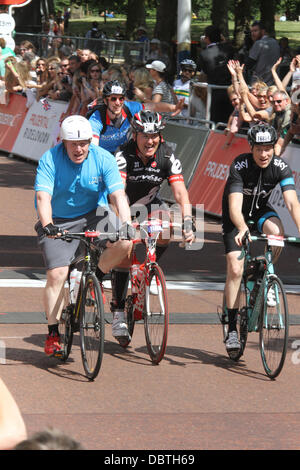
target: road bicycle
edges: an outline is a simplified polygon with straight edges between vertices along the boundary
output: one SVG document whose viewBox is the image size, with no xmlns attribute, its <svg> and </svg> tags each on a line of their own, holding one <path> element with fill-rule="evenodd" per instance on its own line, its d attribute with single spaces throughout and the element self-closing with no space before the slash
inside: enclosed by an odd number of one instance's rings
<svg viewBox="0 0 300 470">
<path fill-rule="evenodd" d="M 124 340 L 121 345 L 126 348 L 131 341 L 136 321 L 143 320 L 147 349 L 151 359 L 154 364 L 158 364 L 163 359 L 166 348 L 168 335 L 169 317 L 168 297 L 164 273 L 156 261 L 156 246 L 158 238 L 161 232 L 181 225 L 167 221 L 163 221 L 156 219 L 150 219 L 139 224 L 135 224 L 136 228 L 140 230 L 141 238 L 133 240 L 134 246 L 131 269 L 130 270 L 131 293 L 127 296 L 125 304 L 125 314 L 127 319 L 128 329 L 131 339 Z M 136 243 L 145 242 L 146 251 L 145 258 L 143 263 L 139 263 L 137 257 L 135 249 Z"/>
<path fill-rule="evenodd" d="M 102 286 L 99 282 L 95 273 L 101 251 L 95 241 L 102 234 L 97 231 L 87 231 L 78 233 L 63 232 L 59 238 L 64 241 L 79 240 L 85 249 L 83 254 L 78 255 L 70 265 L 67 282 L 67 306 L 63 309 L 59 322 L 59 331 L 61 340 L 62 350 L 60 359 L 65 362 L 68 358 L 70 354 L 73 340 L 73 334 L 79 331 L 80 335 L 80 344 L 83 367 L 86 375 L 89 380 L 95 379 L 99 372 L 101 365 L 104 351 L 105 321 Z M 75 298 L 70 290 L 71 278 L 75 268 L 80 273 L 77 277 L 78 287 L 78 292 Z"/>
<path fill-rule="evenodd" d="M 243 354 L 246 346 L 248 332 L 259 332 L 259 348 L 264 369 L 268 377 L 275 379 L 280 373 L 283 367 L 286 355 L 288 342 L 289 319 L 287 298 L 283 284 L 281 280 L 274 271 L 272 247 L 283 247 L 286 241 L 291 243 L 300 242 L 300 238 L 294 237 L 286 237 L 269 235 L 251 236 L 251 241 L 262 241 L 266 244 L 265 255 L 251 257 L 250 245 L 248 233 L 244 240 L 241 254 L 239 259 L 244 259 L 244 268 L 239 295 L 239 304 L 237 316 L 237 327 L 240 343 L 240 350 L 227 351 L 230 358 L 237 362 Z M 228 334 L 228 319 L 225 296 L 224 294 L 222 312 L 218 313 L 222 326 L 224 343 Z"/>
</svg>

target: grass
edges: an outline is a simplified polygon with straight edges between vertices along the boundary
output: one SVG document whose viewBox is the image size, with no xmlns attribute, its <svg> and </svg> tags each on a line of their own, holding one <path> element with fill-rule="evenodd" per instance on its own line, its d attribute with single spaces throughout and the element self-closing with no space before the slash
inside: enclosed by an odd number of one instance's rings
<svg viewBox="0 0 300 470">
<path fill-rule="evenodd" d="M 118 24 L 124 32 L 125 31 L 126 23 L 126 17 L 119 15 L 115 18 L 107 18 L 105 24 L 103 17 L 95 16 L 91 16 L 80 19 L 71 19 L 69 25 L 69 34 L 76 36 L 84 36 L 91 27 L 92 21 L 97 21 L 100 29 L 106 32 L 108 38 L 113 38 L 116 27 Z M 287 21 L 287 22 L 275 22 L 276 38 L 279 39 L 282 37 L 288 37 L 291 49 L 294 50 L 300 48 L 300 22 Z M 197 19 L 193 19 L 191 25 L 191 39 L 194 41 L 199 41 L 202 34 L 206 26 L 209 25 L 209 22 L 204 22 Z M 156 21 L 155 17 L 147 17 L 146 24 L 149 38 L 152 39 Z M 234 22 L 229 20 L 229 25 L 230 37 L 233 37 Z"/>
</svg>

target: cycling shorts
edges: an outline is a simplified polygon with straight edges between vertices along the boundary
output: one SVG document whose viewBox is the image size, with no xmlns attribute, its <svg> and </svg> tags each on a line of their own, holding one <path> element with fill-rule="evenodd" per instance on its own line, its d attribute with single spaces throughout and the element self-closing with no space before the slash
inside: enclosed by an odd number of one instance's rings
<svg viewBox="0 0 300 470">
<path fill-rule="evenodd" d="M 233 251 L 240 251 L 241 247 L 238 246 L 235 241 L 235 237 L 238 233 L 237 229 L 231 221 L 228 215 L 225 219 L 223 215 L 223 240 L 225 247 L 225 253 L 227 254 Z M 262 233 L 263 225 L 266 220 L 272 217 L 280 218 L 276 211 L 274 211 L 271 207 L 265 206 L 254 213 L 252 217 L 248 217 L 246 223 L 250 220 L 254 222 L 251 228 L 251 232 L 257 232 Z"/>
<path fill-rule="evenodd" d="M 74 240 L 67 242 L 62 240 L 49 238 L 45 236 L 40 220 L 34 226 L 38 236 L 38 243 L 42 251 L 45 265 L 47 270 L 65 266 L 69 266 L 82 249 L 82 245 L 79 240 Z M 59 218 L 53 219 L 53 224 L 64 230 L 67 230 L 71 232 L 82 232 L 86 230 L 97 230 L 101 231 L 101 222 L 107 220 L 109 213 L 110 226 L 105 230 L 108 232 L 112 232 L 120 226 L 120 222 L 112 212 L 107 209 L 106 208 L 104 212 L 102 207 L 99 214 L 97 209 L 82 216 L 73 219 Z M 96 244 L 101 248 L 105 248 L 108 238 L 102 239 Z"/>
</svg>

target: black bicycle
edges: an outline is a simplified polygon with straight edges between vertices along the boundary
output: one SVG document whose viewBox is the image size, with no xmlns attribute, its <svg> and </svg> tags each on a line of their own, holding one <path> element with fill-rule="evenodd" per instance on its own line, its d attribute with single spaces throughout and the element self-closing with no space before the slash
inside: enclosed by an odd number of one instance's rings
<svg viewBox="0 0 300 470">
<path fill-rule="evenodd" d="M 77 238 L 84 246 L 84 253 L 75 258 L 69 268 L 69 272 L 67 282 L 67 305 L 63 310 L 59 322 L 59 330 L 62 347 L 61 360 L 66 362 L 70 354 L 73 341 L 73 335 L 76 331 L 80 333 L 80 344 L 82 360 L 85 373 L 89 380 L 93 380 L 98 375 L 102 361 L 104 349 L 105 323 L 102 284 L 100 284 L 95 273 L 99 258 L 102 250 L 97 245 L 95 241 L 102 233 L 95 231 L 87 231 L 78 233 L 64 232 L 60 237 L 60 239 L 68 242 Z M 78 287 L 78 291 L 74 299 L 74 293 L 70 290 L 71 278 L 75 268 L 80 275 L 77 277 Z"/>
</svg>

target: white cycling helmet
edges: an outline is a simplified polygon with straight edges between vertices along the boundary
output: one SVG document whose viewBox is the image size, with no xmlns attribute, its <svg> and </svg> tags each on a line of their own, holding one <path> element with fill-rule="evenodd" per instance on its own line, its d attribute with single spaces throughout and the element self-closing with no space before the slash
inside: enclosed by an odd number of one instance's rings
<svg viewBox="0 0 300 470">
<path fill-rule="evenodd" d="M 92 139 L 93 134 L 91 125 L 89 121 L 83 116 L 79 115 L 73 115 L 64 119 L 61 126 L 60 132 L 60 136 L 61 140 L 79 141 Z"/>
</svg>

